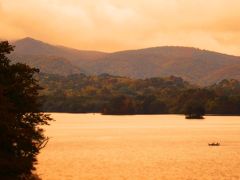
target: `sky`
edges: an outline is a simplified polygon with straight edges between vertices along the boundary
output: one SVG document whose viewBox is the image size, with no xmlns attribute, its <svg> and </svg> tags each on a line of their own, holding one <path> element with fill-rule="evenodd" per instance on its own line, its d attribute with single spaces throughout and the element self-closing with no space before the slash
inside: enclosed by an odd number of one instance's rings
<svg viewBox="0 0 240 180">
<path fill-rule="evenodd" d="M 26 37 L 30 37 L 44 41 L 53 44 L 57 44 L 84 50 L 96 50 L 110 52 L 129 49 L 135 49 L 160 46 L 185 46 L 211 50 L 234 55 L 240 55 L 240 0 L 0 0 L 0 38 L 12 40 Z"/>
</svg>

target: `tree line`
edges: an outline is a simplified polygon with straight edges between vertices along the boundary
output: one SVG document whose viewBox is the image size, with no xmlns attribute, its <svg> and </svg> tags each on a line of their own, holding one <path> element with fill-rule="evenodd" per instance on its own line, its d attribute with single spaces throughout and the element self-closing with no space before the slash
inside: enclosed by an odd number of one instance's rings
<svg viewBox="0 0 240 180">
<path fill-rule="evenodd" d="M 192 111 L 197 111 L 208 114 L 231 115 L 235 115 L 240 114 L 240 82 L 234 79 L 228 80 L 223 80 L 217 83 L 207 87 L 200 87 L 196 85 L 193 85 L 179 77 L 172 76 L 163 78 L 158 77 L 154 78 L 140 79 L 134 79 L 106 74 L 102 74 L 97 76 L 90 76 L 83 74 L 77 74 L 65 76 L 46 74 L 40 74 L 39 77 L 40 83 L 45 89 L 41 94 L 44 100 L 42 110 L 48 112 L 60 112 L 83 113 L 91 113 L 93 112 L 105 114 L 188 114 Z"/>
</svg>

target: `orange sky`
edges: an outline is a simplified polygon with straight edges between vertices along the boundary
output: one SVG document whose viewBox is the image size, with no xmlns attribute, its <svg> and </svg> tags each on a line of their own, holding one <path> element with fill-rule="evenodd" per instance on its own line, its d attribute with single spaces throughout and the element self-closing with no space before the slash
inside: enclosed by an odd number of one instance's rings
<svg viewBox="0 0 240 180">
<path fill-rule="evenodd" d="M 112 51 L 141 48 L 155 46 L 171 45 L 186 46 L 192 46 L 231 54 L 240 55 L 240 0 L 0 0 L 0 38 L 9 39 L 16 39 L 28 36 L 54 44 L 59 44 L 80 49 L 86 49 L 108 51 Z"/>
</svg>

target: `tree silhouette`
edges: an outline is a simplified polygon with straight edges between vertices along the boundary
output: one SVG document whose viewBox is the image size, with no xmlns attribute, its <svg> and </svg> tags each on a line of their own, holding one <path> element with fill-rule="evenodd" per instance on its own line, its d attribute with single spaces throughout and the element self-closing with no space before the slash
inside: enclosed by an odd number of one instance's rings
<svg viewBox="0 0 240 180">
<path fill-rule="evenodd" d="M 31 176 L 32 172 L 37 161 L 36 156 L 42 148 L 46 145 L 48 138 L 44 136 L 43 129 L 39 126 L 43 125 L 47 125 L 50 120 L 52 120 L 49 115 L 39 111 L 38 91 L 42 88 L 38 85 L 38 81 L 34 78 L 34 74 L 39 71 L 24 64 L 16 63 L 18 64 L 11 64 L 7 56 L 14 48 L 6 41 L 0 42 L 0 43 L 0 179 L 27 179 L 27 177 Z"/>
<path fill-rule="evenodd" d="M 203 119 L 203 117 L 205 114 L 205 109 L 203 105 L 197 101 L 196 100 L 192 100 L 188 102 L 185 107 L 185 114 L 187 119 Z"/>
</svg>

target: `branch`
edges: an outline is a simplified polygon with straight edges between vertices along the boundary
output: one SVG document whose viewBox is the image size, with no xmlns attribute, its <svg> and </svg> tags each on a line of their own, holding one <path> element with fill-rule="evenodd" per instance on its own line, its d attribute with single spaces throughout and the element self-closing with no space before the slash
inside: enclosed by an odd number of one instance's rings
<svg viewBox="0 0 240 180">
<path fill-rule="evenodd" d="M 47 144 L 48 143 L 50 138 L 48 137 L 45 139 L 43 139 L 45 140 L 41 142 L 37 148 L 40 150 L 44 148 Z"/>
</svg>

